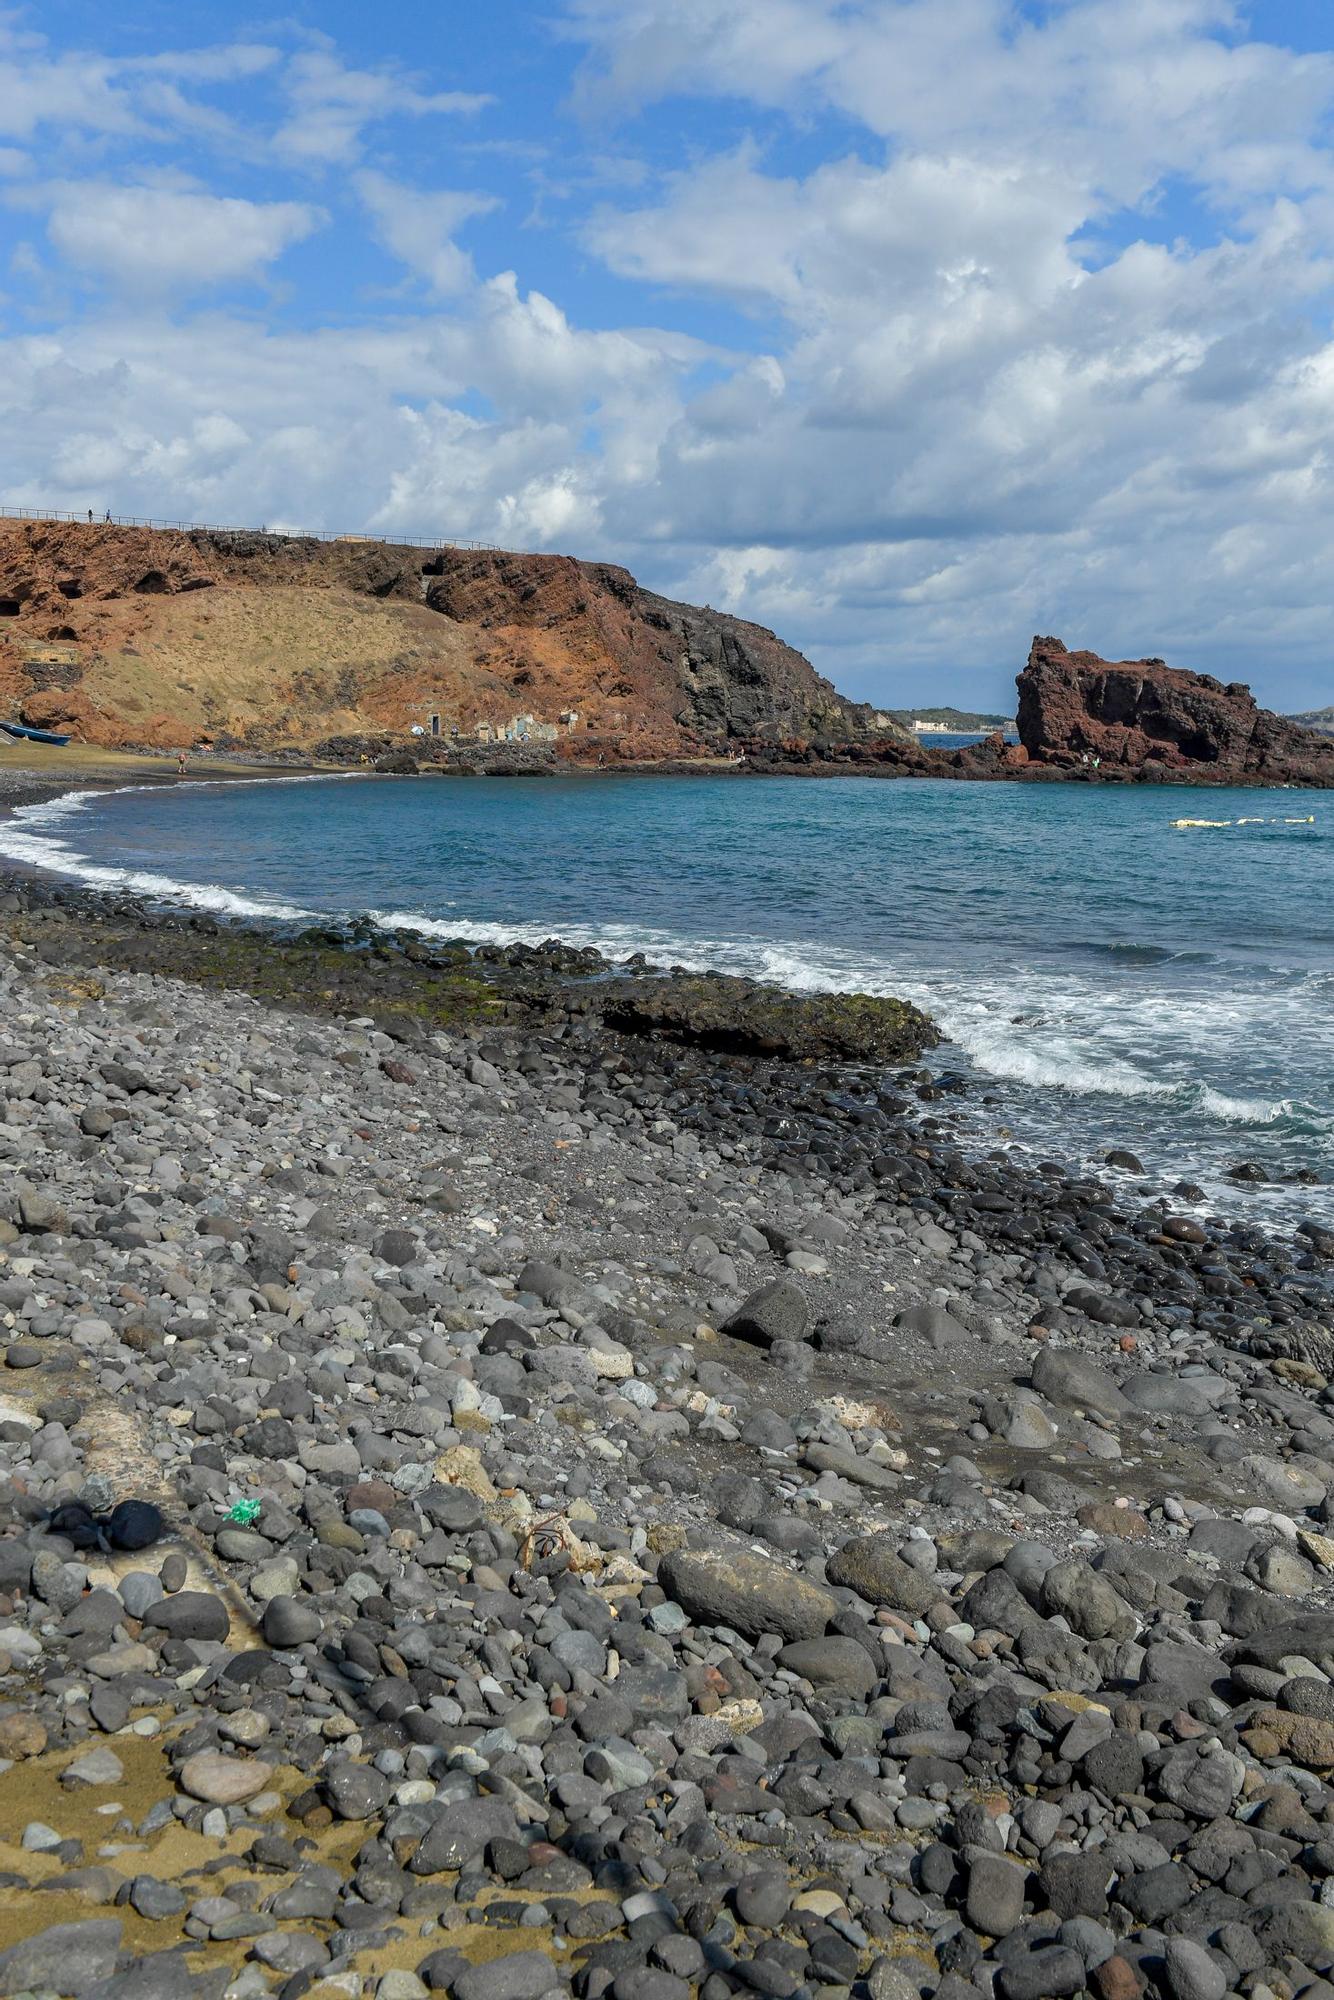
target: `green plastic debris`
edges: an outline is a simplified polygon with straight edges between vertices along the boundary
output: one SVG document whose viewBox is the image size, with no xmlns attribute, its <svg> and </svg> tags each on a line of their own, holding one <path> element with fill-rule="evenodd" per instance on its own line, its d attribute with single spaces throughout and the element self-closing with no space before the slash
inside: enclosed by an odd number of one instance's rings
<svg viewBox="0 0 1334 2000">
<path fill-rule="evenodd" d="M 244 1527 L 252 1525 L 260 1516 L 262 1509 L 262 1501 L 255 1499 L 244 1499 L 235 1503 L 225 1518 L 228 1524 Z"/>
</svg>

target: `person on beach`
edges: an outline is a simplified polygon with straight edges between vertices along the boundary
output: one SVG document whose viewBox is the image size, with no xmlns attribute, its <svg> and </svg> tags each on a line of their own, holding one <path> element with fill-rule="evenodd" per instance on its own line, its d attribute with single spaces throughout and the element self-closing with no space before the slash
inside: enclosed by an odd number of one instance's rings
<svg viewBox="0 0 1334 2000">
<path fill-rule="evenodd" d="M 187 772 L 189 760 L 189 752 L 185 749 L 181 749 L 177 756 L 177 777 L 184 777 Z"/>
</svg>

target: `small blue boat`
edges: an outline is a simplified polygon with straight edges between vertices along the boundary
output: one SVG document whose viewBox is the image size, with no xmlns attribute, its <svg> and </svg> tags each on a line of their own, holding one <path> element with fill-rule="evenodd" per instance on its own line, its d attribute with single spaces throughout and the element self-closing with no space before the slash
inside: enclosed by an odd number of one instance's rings
<svg viewBox="0 0 1334 2000">
<path fill-rule="evenodd" d="M 67 745 L 71 739 L 69 735 L 56 733 L 5 721 L 0 721 L 0 728 L 13 737 L 34 742 L 61 747 Z"/>
</svg>

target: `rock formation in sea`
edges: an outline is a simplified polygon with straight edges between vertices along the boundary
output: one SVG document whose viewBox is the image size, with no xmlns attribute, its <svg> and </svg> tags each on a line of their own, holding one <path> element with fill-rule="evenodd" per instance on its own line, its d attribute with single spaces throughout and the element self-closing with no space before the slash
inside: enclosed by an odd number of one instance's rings
<svg viewBox="0 0 1334 2000">
<path fill-rule="evenodd" d="M 1026 667 L 1018 677 L 1018 730 L 1026 757 L 1037 764 L 1079 766 L 1096 756 L 1102 765 L 1134 768 L 1165 767 L 1174 775 L 1202 766 L 1277 783 L 1334 784 L 1334 740 L 1258 706 L 1248 685 L 1168 667 L 1160 657 L 1112 663 L 1089 651 L 1071 651 L 1057 638 L 1035 636 Z"/>
<path fill-rule="evenodd" d="M 0 713 L 108 746 L 170 746 L 206 737 L 221 746 L 380 751 L 439 717 L 440 742 L 498 734 L 522 716 L 530 741 L 554 724 L 556 753 L 595 762 L 724 751 L 739 742 L 907 735 L 843 697 L 796 651 L 763 628 L 715 610 L 676 603 L 642 589 L 625 569 L 561 556 L 404 547 L 362 538 L 328 542 L 260 533 L 176 532 L 94 524 L 0 522 Z"/>
</svg>

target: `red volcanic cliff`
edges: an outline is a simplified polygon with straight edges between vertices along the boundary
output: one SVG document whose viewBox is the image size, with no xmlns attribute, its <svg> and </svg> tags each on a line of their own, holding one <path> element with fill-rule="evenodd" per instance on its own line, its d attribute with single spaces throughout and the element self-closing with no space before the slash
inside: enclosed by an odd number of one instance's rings
<svg viewBox="0 0 1334 2000">
<path fill-rule="evenodd" d="M 758 626 L 719 612 L 672 602 L 641 589 L 624 569 L 557 556 L 407 548 L 361 539 L 327 542 L 265 534 L 148 530 L 116 525 L 0 522 L 0 714 L 106 746 L 171 746 L 202 739 L 254 749 L 393 741 L 437 713 L 445 740 L 525 713 L 559 727 L 562 756 L 656 758 L 725 751 L 734 743 L 866 736 L 870 713 L 844 700 L 801 654 Z"/>
<path fill-rule="evenodd" d="M 1334 740 L 1259 708 L 1247 687 L 1168 668 L 1161 659 L 1114 662 L 1038 637 L 1018 681 L 1020 743 L 937 751 L 867 707 L 849 701 L 770 631 L 725 613 L 657 597 L 620 567 L 559 556 L 400 547 L 362 538 L 331 542 L 246 532 L 146 530 L 109 523 L 0 522 L 0 717 L 69 733 L 92 745 L 168 747 L 208 740 L 220 748 L 316 753 L 355 761 L 363 752 L 446 756 L 455 731 L 470 743 L 524 714 L 547 726 L 533 755 L 612 763 L 748 752 L 750 768 L 1037 780 L 1096 774 L 1101 778 L 1334 786 Z M 409 736 L 438 716 L 442 740 Z"/>
<path fill-rule="evenodd" d="M 1102 768 L 1149 770 L 1152 775 L 1236 777 L 1241 781 L 1324 786 L 1334 784 L 1334 741 L 1259 707 L 1247 685 L 1170 668 L 1159 658 L 1110 662 L 1089 651 L 1070 651 L 1058 639 L 1035 636 L 1027 665 L 1017 679 L 1019 736 L 1030 763 L 1080 768 L 1097 757 Z"/>
</svg>

